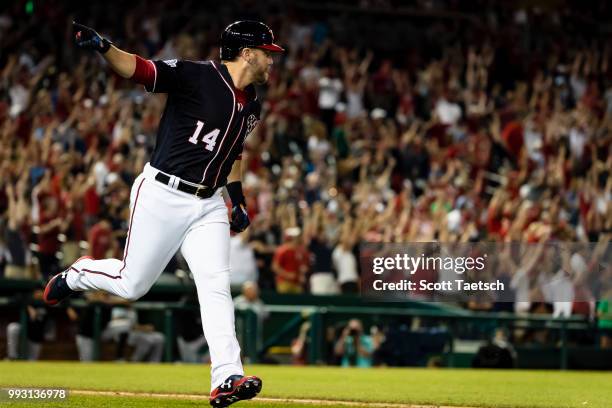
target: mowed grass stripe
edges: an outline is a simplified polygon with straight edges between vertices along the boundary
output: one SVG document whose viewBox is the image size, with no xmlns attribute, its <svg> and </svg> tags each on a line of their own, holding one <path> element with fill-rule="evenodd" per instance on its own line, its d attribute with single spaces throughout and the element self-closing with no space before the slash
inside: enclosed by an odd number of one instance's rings
<svg viewBox="0 0 612 408">
<path fill-rule="evenodd" d="M 249 366 L 246 373 L 262 376 L 264 383 L 262 398 L 333 400 L 364 402 L 385 402 L 423 405 L 510 408 L 574 408 L 609 407 L 612 400 L 612 376 L 611 372 L 575 372 L 510 370 L 506 371 L 454 369 L 401 369 L 397 368 L 351 369 L 326 367 Z M 95 363 L 89 364 L 62 362 L 2 362 L 0 366 L 0 385 L 54 386 L 75 389 L 158 393 L 207 394 L 209 390 L 209 367 L 200 365 Z"/>
</svg>

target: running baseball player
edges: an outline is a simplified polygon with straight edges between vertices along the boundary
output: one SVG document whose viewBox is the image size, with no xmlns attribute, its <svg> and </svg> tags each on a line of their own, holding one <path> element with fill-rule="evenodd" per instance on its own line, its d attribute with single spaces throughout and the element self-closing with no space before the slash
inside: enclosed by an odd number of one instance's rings
<svg viewBox="0 0 612 408">
<path fill-rule="evenodd" d="M 45 288 L 44 299 L 51 306 L 80 291 L 103 290 L 129 300 L 135 300 L 146 294 L 176 251 L 180 249 L 194 276 L 201 310 L 203 330 L 209 345 L 211 360 L 211 389 L 210 404 L 214 407 L 226 407 L 237 401 L 251 399 L 261 390 L 262 380 L 256 376 L 244 376 L 234 324 L 234 311 L 230 290 L 229 241 L 230 231 L 242 232 L 250 225 L 241 184 L 241 154 L 245 139 L 258 123 L 261 109 L 253 84 L 262 84 L 267 81 L 273 60 L 270 54 L 285 51 L 273 42 L 273 34 L 269 27 L 258 21 L 237 21 L 226 28 L 221 36 L 221 63 L 213 61 L 185 61 L 181 60 L 151 61 L 123 51 L 89 27 L 74 23 L 76 46 L 99 52 L 115 72 L 144 86 L 147 91 L 169 94 L 159 126 L 155 148 L 150 161 L 135 181 L 131 189 L 129 229 L 123 259 L 94 260 L 87 257 L 80 258 L 65 271 L 53 277 Z M 233 204 L 229 221 L 221 190 L 224 185 Z"/>
</svg>

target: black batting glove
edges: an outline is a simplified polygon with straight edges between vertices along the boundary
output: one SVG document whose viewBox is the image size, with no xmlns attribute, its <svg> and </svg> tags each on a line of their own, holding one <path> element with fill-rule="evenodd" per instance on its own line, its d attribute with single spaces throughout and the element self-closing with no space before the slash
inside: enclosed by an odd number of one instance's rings
<svg viewBox="0 0 612 408">
<path fill-rule="evenodd" d="M 99 52 L 103 54 L 107 52 L 112 44 L 112 42 L 98 34 L 95 30 L 91 28 L 73 21 L 74 37 L 75 44 L 80 48 Z"/>
<path fill-rule="evenodd" d="M 232 202 L 232 209 L 230 227 L 231 231 L 238 233 L 242 232 L 251 224 L 246 209 L 246 202 L 243 194 L 241 182 L 235 181 L 226 185 L 226 188 Z"/>
<path fill-rule="evenodd" d="M 231 231 L 238 233 L 242 232 L 247 229 L 250 224 L 250 220 L 247 212 L 245 206 L 241 205 L 233 206 L 232 210 L 230 226 Z"/>
</svg>

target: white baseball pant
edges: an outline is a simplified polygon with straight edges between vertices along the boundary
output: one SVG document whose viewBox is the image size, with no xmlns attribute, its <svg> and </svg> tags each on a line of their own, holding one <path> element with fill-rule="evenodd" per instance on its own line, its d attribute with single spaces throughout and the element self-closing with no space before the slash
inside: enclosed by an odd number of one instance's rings
<svg viewBox="0 0 612 408">
<path fill-rule="evenodd" d="M 211 361 L 211 390 L 217 387 L 230 375 L 244 374 L 240 358 L 240 348 L 236 337 L 234 321 L 234 310 L 230 290 L 229 241 L 228 213 L 220 190 L 208 199 L 202 199 L 169 187 L 178 185 L 178 178 L 172 176 L 168 187 L 154 179 L 158 171 L 147 163 L 142 174 L 137 177 L 131 190 L 130 205 L 131 213 L 128 233 L 123 260 L 115 259 L 95 260 L 83 259 L 70 266 L 67 281 L 70 288 L 77 291 L 92 290 L 103 290 L 129 300 L 135 300 L 147 293 L 173 255 L 180 249 L 194 276 L 201 310 L 203 330 L 210 349 Z"/>
</svg>

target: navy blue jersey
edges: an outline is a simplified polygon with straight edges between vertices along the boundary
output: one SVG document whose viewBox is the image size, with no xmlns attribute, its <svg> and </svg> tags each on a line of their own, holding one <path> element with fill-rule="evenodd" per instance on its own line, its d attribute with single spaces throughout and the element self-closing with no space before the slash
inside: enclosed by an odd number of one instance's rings
<svg viewBox="0 0 612 408">
<path fill-rule="evenodd" d="M 168 93 L 168 97 L 158 131 L 155 149 L 151 161 L 153 167 L 187 181 L 215 188 L 225 185 L 233 163 L 241 153 L 246 136 L 253 130 L 260 118 L 261 107 L 252 84 L 245 89 L 246 104 L 240 103 L 230 75 L 225 65 L 210 61 L 190 61 L 168 60 L 153 62 L 155 67 L 155 80 L 150 92 Z"/>
</svg>

